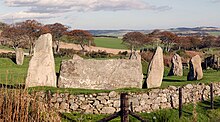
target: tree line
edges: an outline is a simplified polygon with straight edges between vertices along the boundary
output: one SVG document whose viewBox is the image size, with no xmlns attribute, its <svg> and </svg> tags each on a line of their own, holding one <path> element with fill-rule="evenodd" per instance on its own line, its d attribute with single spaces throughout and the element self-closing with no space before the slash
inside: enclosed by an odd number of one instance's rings
<svg viewBox="0 0 220 122">
<path fill-rule="evenodd" d="M 154 47 L 158 46 L 159 45 L 163 45 L 164 49 L 164 51 L 170 52 L 172 50 L 182 50 L 180 49 L 187 50 L 194 50 L 203 48 L 220 47 L 220 36 L 216 37 L 211 35 L 200 37 L 202 36 L 179 36 L 174 33 L 166 31 L 155 30 L 150 33 L 146 34 L 145 34 L 138 32 L 129 32 L 124 35 L 122 39 L 124 44 L 126 44 L 132 52 L 134 50 L 139 48 L 144 47 L 147 45 L 151 45 Z"/>
<path fill-rule="evenodd" d="M 2 30 L 1 35 L 6 41 L 6 45 L 10 46 L 15 49 L 18 48 L 22 48 L 29 49 L 29 53 L 32 54 L 33 52 L 33 48 L 35 44 L 35 40 L 41 35 L 47 33 L 51 33 L 53 38 L 54 49 L 54 53 L 59 53 L 60 42 L 64 36 L 70 42 L 72 42 L 80 45 L 83 52 L 85 49 L 85 45 L 94 45 L 94 39 L 92 34 L 85 30 L 72 30 L 67 26 L 60 23 L 48 24 L 45 25 L 35 20 L 27 20 L 25 21 L 16 23 L 10 25 L 0 22 L 0 30 Z M 220 47 L 220 37 L 211 36 L 211 35 L 200 37 L 202 36 L 179 36 L 174 33 L 166 31 L 155 30 L 150 33 L 145 34 L 138 32 L 129 32 L 124 35 L 122 39 L 124 44 L 130 49 L 132 53 L 136 50 L 142 47 L 146 47 L 146 45 L 151 45 L 153 48 L 159 45 L 163 45 L 164 50 L 168 52 L 172 50 L 194 50 L 203 48 Z"/>
<path fill-rule="evenodd" d="M 61 38 L 61 37 L 65 35 L 69 37 L 67 38 L 71 40 L 75 43 L 79 44 L 82 48 L 83 52 L 85 50 L 84 46 L 93 44 L 93 37 L 88 31 L 84 30 L 72 30 L 67 26 L 60 23 L 48 24 L 44 25 L 41 23 L 35 20 L 25 20 L 27 21 L 20 22 L 13 24 L 9 25 L 4 23 L 0 23 L 0 30 L 2 30 L 1 35 L 5 39 L 6 43 L 3 45 L 8 45 L 14 49 L 18 48 L 22 48 L 29 49 L 29 54 L 33 54 L 33 48 L 35 44 L 36 39 L 41 35 L 47 33 L 51 33 L 52 37 L 53 37 L 54 53 L 59 53 L 59 49 Z"/>
</svg>

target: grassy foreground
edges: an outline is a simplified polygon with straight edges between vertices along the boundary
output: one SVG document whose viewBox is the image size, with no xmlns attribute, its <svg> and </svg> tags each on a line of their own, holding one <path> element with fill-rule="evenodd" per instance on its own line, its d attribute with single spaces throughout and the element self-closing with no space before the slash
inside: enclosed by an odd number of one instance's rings
<svg viewBox="0 0 220 122">
<path fill-rule="evenodd" d="M 215 109 L 213 110 L 210 109 L 209 101 L 200 102 L 198 102 L 194 110 L 193 104 L 190 104 L 183 106 L 183 115 L 179 120 L 179 116 L 178 109 L 167 109 L 159 110 L 154 112 L 148 113 L 139 113 L 139 115 L 150 122 L 219 122 L 220 120 L 220 97 L 217 97 L 215 100 L 214 105 L 215 103 Z M 84 122 L 94 122 L 99 120 L 108 116 L 109 115 L 96 115 L 92 114 L 72 113 L 64 113 L 63 116 L 62 121 L 64 122 L 68 122 L 72 121 L 77 122 L 81 121 Z M 130 121 L 133 122 L 140 122 L 134 118 L 130 116 Z M 120 117 L 119 117 L 109 122 L 120 122 Z"/>
</svg>

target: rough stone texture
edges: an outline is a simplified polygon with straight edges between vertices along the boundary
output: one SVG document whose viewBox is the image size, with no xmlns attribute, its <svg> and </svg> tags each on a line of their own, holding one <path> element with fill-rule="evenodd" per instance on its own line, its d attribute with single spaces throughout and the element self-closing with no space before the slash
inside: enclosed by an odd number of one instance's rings
<svg viewBox="0 0 220 122">
<path fill-rule="evenodd" d="M 133 53 L 132 51 L 132 55 L 130 57 L 131 60 L 137 60 L 141 62 L 141 56 L 138 52 L 134 51 Z"/>
<path fill-rule="evenodd" d="M 141 88 L 142 86 L 142 80 L 143 78 L 141 61 L 136 60 L 116 59 L 106 60 L 81 59 L 76 58 L 67 61 L 63 61 L 61 65 L 60 78 L 59 76 L 58 86 L 61 88 L 74 88 L 95 89 L 111 89 L 124 88 L 128 88 L 132 87 Z"/>
<path fill-rule="evenodd" d="M 22 49 L 21 48 L 17 48 L 15 52 L 16 52 L 16 64 L 19 65 L 23 65 L 24 55 L 24 53 Z"/>
<path fill-rule="evenodd" d="M 72 95 L 68 93 L 55 93 L 51 94 L 52 98 L 48 97 L 46 92 L 41 92 L 37 93 L 38 100 L 43 103 L 50 103 L 52 107 L 61 112 L 78 112 L 82 113 L 105 114 L 112 114 L 120 110 L 120 93 L 113 91 L 109 93 L 97 93 L 86 95 L 81 94 L 79 95 Z M 152 89 L 147 92 L 141 93 L 129 93 L 128 96 L 130 103 L 131 101 L 134 112 L 151 112 L 159 109 L 170 108 L 177 108 L 179 103 L 178 97 L 179 93 L 178 87 L 172 86 L 165 89 Z M 202 100 L 206 100 L 210 98 L 210 86 L 201 83 L 197 84 L 188 84 L 182 87 L 183 93 L 182 101 L 183 99 L 183 104 L 190 103 L 194 101 L 198 102 Z M 220 96 L 220 83 L 213 83 L 214 96 Z M 36 97 L 36 94 L 34 92 L 33 97 Z"/>
<path fill-rule="evenodd" d="M 189 63 L 190 65 L 189 73 L 188 74 L 187 79 L 188 81 L 195 80 L 199 80 L 203 78 L 203 73 L 201 65 L 201 59 L 199 55 L 195 55 L 197 56 L 192 57 Z"/>
<path fill-rule="evenodd" d="M 205 69 L 210 68 L 216 69 L 219 68 L 219 56 L 217 55 L 214 55 L 210 56 L 206 58 L 205 57 L 204 65 L 203 65 Z"/>
<path fill-rule="evenodd" d="M 74 54 L 72 59 L 81 60 L 83 60 L 83 58 L 75 54 Z"/>
<path fill-rule="evenodd" d="M 171 60 L 172 65 L 169 73 L 168 76 L 183 76 L 183 69 L 181 57 L 177 54 L 174 54 Z"/>
<path fill-rule="evenodd" d="M 56 81 L 55 66 L 53 53 L 52 48 L 52 38 L 51 34 L 44 34 L 43 36 L 42 34 L 36 42 L 34 50 L 34 54 L 30 61 L 29 65 L 28 72 L 26 80 L 26 87 L 43 86 L 49 86 L 56 87 Z"/>
<path fill-rule="evenodd" d="M 160 87 L 162 82 L 164 70 L 163 54 L 163 51 L 161 47 L 157 47 L 157 48 L 152 60 L 151 60 L 150 64 L 148 68 L 148 75 L 146 81 L 147 88 L 149 88 Z"/>
</svg>

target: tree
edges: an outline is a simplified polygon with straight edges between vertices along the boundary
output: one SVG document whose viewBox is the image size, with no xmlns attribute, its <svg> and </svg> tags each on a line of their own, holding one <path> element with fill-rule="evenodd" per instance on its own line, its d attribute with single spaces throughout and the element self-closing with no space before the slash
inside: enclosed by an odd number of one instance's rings
<svg viewBox="0 0 220 122">
<path fill-rule="evenodd" d="M 177 37 L 180 39 L 176 40 L 175 45 L 175 47 L 177 47 L 179 51 L 182 47 L 183 49 L 187 49 L 191 48 L 191 44 L 190 40 L 186 37 Z"/>
<path fill-rule="evenodd" d="M 48 28 L 50 34 L 51 32 L 53 39 L 54 43 L 55 41 L 56 46 L 55 51 L 54 49 L 55 53 L 58 53 L 59 51 L 60 39 L 66 31 L 67 31 L 68 27 L 60 23 L 56 23 L 52 24 L 48 24 L 43 27 Z"/>
<path fill-rule="evenodd" d="M 219 35 L 216 39 L 216 45 L 215 43 L 216 47 L 220 47 L 220 37 Z"/>
<path fill-rule="evenodd" d="M 18 23 L 17 23 L 14 25 L 20 28 L 20 30 L 25 37 L 26 35 L 26 40 L 28 41 L 29 47 L 29 54 L 32 55 L 33 53 L 33 48 L 35 44 L 35 40 L 42 34 L 41 29 L 42 31 L 42 24 L 35 20 L 26 20 L 26 21 Z"/>
<path fill-rule="evenodd" d="M 73 30 L 66 33 L 66 35 L 70 36 L 74 41 L 74 43 L 79 44 L 81 47 L 83 52 L 85 51 L 85 47 L 83 46 L 87 45 L 90 46 L 93 41 L 94 40 L 92 35 L 87 31 L 83 30 Z"/>
<path fill-rule="evenodd" d="M 122 44 L 123 43 L 130 48 L 131 51 L 130 60 L 133 55 L 137 56 L 136 55 L 135 50 L 139 47 L 143 46 L 146 42 L 147 38 L 146 40 L 147 37 L 143 34 L 139 32 L 129 32 L 125 34 L 122 39 L 123 40 Z"/>
<path fill-rule="evenodd" d="M 24 39 L 26 38 L 24 34 L 23 36 L 23 32 L 22 32 L 20 27 L 14 26 L 10 26 L 6 27 L 2 33 L 2 35 L 3 37 L 8 39 L 9 43 L 8 41 L 8 45 L 12 47 L 13 49 L 20 48 L 26 48 L 26 47 L 28 44 L 26 40 Z"/>
<path fill-rule="evenodd" d="M 154 47 L 160 46 L 158 45 L 162 42 L 161 41 L 158 36 L 158 32 L 159 34 L 160 30 L 154 30 L 154 31 L 148 34 L 146 34 L 147 39 L 146 37 L 147 43 L 145 44 L 151 44 L 154 50 L 156 48 Z"/>
<path fill-rule="evenodd" d="M 169 52 L 172 46 L 172 43 L 173 45 L 176 41 L 177 43 L 178 38 L 174 33 L 166 31 L 158 33 L 159 36 L 157 37 L 161 38 L 159 39 L 163 41 L 161 42 L 165 45 L 165 49 L 168 53 Z"/>
<path fill-rule="evenodd" d="M 0 30 L 2 31 L 9 26 L 5 23 L 1 22 L 0 23 Z"/>
<path fill-rule="evenodd" d="M 199 37 L 195 36 L 192 36 L 188 37 L 188 38 L 191 44 L 191 48 L 196 49 L 201 47 L 202 45 L 202 41 Z"/>
<path fill-rule="evenodd" d="M 216 44 L 217 38 L 214 36 L 209 35 L 207 36 L 206 36 L 202 38 L 203 46 L 204 48 L 208 48 L 216 46 Z"/>
</svg>

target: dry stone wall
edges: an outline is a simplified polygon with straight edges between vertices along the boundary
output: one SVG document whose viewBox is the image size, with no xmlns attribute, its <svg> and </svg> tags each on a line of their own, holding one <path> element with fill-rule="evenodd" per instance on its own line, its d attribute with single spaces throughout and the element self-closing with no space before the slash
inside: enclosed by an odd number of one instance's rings
<svg viewBox="0 0 220 122">
<path fill-rule="evenodd" d="M 109 92 L 111 93 L 97 93 L 86 95 L 80 94 L 82 95 L 72 95 L 68 93 L 56 93 L 49 95 L 45 93 L 42 92 L 36 93 L 40 95 L 40 99 L 42 102 L 49 101 L 50 107 L 52 107 L 56 109 L 61 112 L 80 112 L 98 114 L 111 114 L 120 110 L 120 94 L 114 91 Z M 178 87 L 172 86 L 169 87 L 165 89 L 152 89 L 151 91 L 144 93 L 129 93 L 129 99 L 132 104 L 134 112 L 149 112 L 160 109 L 167 108 L 174 108 L 178 107 Z M 190 84 L 189 84 L 183 87 L 183 102 L 184 104 L 192 102 L 194 100 L 199 101 L 203 100 L 207 100 L 209 97 L 210 92 L 210 88 L 209 85 L 201 84 L 194 85 Z M 215 83 L 214 86 L 214 94 L 215 96 L 220 95 L 220 83 Z"/>
</svg>

